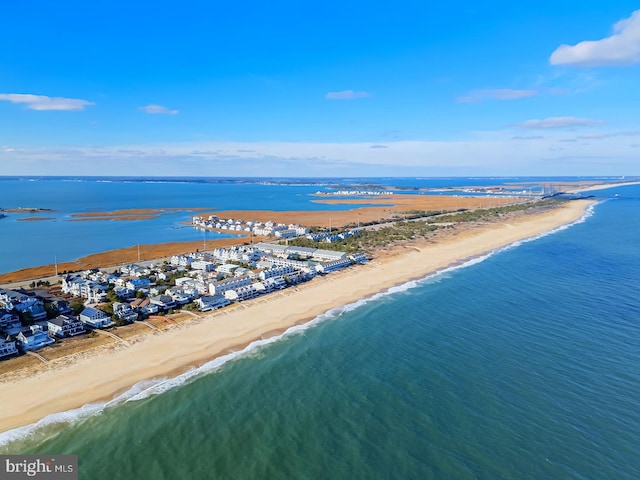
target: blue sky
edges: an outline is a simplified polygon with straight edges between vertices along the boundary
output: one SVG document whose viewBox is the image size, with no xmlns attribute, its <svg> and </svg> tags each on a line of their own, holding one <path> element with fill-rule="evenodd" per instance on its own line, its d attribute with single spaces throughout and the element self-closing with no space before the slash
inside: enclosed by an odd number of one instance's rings
<svg viewBox="0 0 640 480">
<path fill-rule="evenodd" d="M 585 0 L 497 2 L 390 2 L 231 2 L 185 1 L 180 3 L 58 0 L 23 0 L 4 3 L 0 24 L 0 175 L 204 175 L 208 176 L 545 175 L 640 175 L 640 4 L 624 0 L 612 2 Z"/>
</svg>

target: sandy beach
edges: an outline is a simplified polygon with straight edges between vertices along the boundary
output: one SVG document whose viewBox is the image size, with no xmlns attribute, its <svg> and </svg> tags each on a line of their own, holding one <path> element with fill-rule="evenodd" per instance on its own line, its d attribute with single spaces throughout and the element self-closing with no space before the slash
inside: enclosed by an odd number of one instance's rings
<svg viewBox="0 0 640 480">
<path fill-rule="evenodd" d="M 542 213 L 525 215 L 503 222 L 491 223 L 462 231 L 442 241 L 417 243 L 399 248 L 366 264 L 316 279 L 295 289 L 290 289 L 205 315 L 201 319 L 152 334 L 140 336 L 140 340 L 88 355 L 75 362 L 51 362 L 48 369 L 37 374 L 3 383 L 0 392 L 0 432 L 33 423 L 50 414 L 67 411 L 89 403 L 112 398 L 142 380 L 175 375 L 230 351 L 240 349 L 254 340 L 280 333 L 292 326 L 303 323 L 332 308 L 348 304 L 407 281 L 420 278 L 450 265 L 526 238 L 532 237 L 579 219 L 592 201 L 582 200 L 570 202 L 561 207 Z"/>
</svg>

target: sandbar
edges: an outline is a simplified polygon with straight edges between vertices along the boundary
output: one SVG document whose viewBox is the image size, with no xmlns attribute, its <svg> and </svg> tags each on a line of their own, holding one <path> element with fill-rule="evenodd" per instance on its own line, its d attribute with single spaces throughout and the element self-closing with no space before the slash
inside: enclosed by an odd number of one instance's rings
<svg viewBox="0 0 640 480">
<path fill-rule="evenodd" d="M 397 248 L 368 262 L 309 282 L 296 289 L 289 289 L 208 314 L 190 323 L 166 329 L 161 333 L 141 336 L 140 341 L 84 357 L 73 363 L 63 362 L 59 366 L 53 361 L 47 370 L 15 380 L 4 381 L 0 390 L 0 432 L 36 422 L 50 414 L 67 411 L 94 402 L 110 399 L 143 380 L 172 376 L 233 350 L 237 350 L 253 341 L 308 321 L 332 308 L 348 304 L 408 281 L 421 278 L 448 266 L 483 254 L 523 239 L 532 237 L 578 220 L 593 201 L 579 200 L 545 212 L 519 216 L 502 222 L 489 223 L 459 232 L 435 243 L 419 242 Z"/>
</svg>

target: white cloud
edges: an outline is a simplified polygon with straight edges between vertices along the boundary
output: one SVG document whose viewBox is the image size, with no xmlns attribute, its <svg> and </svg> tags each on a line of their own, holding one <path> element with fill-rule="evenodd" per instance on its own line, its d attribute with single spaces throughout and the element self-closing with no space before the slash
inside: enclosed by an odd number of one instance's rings
<svg viewBox="0 0 640 480">
<path fill-rule="evenodd" d="M 536 89 L 486 89 L 482 90 L 475 90 L 464 96 L 456 97 L 456 103 L 473 103 L 487 99 L 502 100 L 513 100 L 531 97 L 538 95 L 540 92 Z"/>
<path fill-rule="evenodd" d="M 94 103 L 85 100 L 60 97 L 50 97 L 41 95 L 8 93 L 10 94 L 0 94 L 0 99 L 14 103 L 22 104 L 26 104 L 27 108 L 32 110 L 43 111 L 51 110 L 58 111 L 82 111 L 87 106 L 94 105 Z"/>
<path fill-rule="evenodd" d="M 143 107 L 139 107 L 140 110 L 145 112 L 149 114 L 160 114 L 175 115 L 179 113 L 179 111 L 174 109 L 170 109 L 164 106 L 155 104 L 150 104 Z"/>
<path fill-rule="evenodd" d="M 555 65 L 569 65 L 587 67 L 614 66 L 628 65 L 640 62 L 640 10 L 635 10 L 630 17 L 622 20 L 615 24 L 613 28 L 614 32 L 611 36 L 595 41 L 583 41 L 573 46 L 567 45 L 561 45 L 550 55 L 550 64 Z"/>
<path fill-rule="evenodd" d="M 518 127 L 529 129 L 552 129 L 559 128 L 584 127 L 602 125 L 604 122 L 586 118 L 573 117 L 569 116 L 563 117 L 550 117 L 543 119 L 533 119 L 517 124 Z"/>
<path fill-rule="evenodd" d="M 345 90 L 345 91 L 332 92 L 328 92 L 325 96 L 326 99 L 333 100 L 347 100 L 365 98 L 372 96 L 369 92 L 361 91 Z"/>
<path fill-rule="evenodd" d="M 340 176 L 507 175 L 602 175 L 615 174 L 640 175 L 640 165 L 637 161 L 637 150 L 618 138 L 605 138 L 591 142 L 560 142 L 567 137 L 565 130 L 547 130 L 544 138 L 512 139 L 513 130 L 505 130 L 453 141 L 386 141 L 387 148 L 371 148 L 372 143 L 221 142 L 195 142 L 97 147 L 82 146 L 39 148 L 8 146 L 0 150 L 0 175 L 101 175 L 107 161 L 114 171 L 124 171 L 133 176 L 144 176 L 153 171 L 166 176 L 184 176 L 186 172 L 192 171 L 204 176 L 246 176 L 248 171 L 253 176 Z"/>
</svg>

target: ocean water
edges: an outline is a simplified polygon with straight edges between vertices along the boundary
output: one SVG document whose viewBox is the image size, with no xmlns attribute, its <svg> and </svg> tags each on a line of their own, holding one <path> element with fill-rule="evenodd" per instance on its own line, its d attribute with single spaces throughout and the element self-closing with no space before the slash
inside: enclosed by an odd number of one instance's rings
<svg viewBox="0 0 640 480">
<path fill-rule="evenodd" d="M 226 363 L 219 361 L 177 379 L 145 383 L 110 405 L 91 406 L 59 417 L 45 427 L 0 435 L 0 453 L 79 454 L 80 479 L 101 479 L 622 479 L 640 479 L 640 243 L 640 186 L 601 191 L 603 199 L 583 221 L 549 235 L 516 245 L 466 264 L 321 316 L 310 325 L 249 351 Z"/>
</svg>

